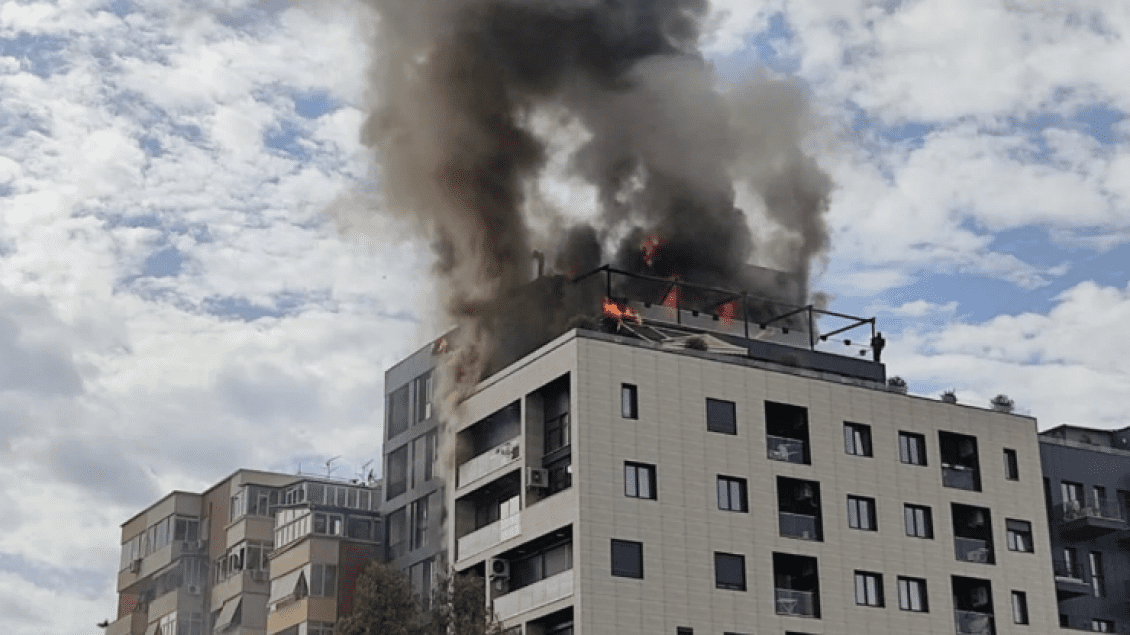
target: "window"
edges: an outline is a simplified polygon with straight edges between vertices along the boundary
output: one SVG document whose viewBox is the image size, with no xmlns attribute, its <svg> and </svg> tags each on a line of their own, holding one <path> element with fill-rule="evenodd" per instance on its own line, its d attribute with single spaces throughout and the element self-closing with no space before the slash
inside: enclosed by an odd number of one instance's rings
<svg viewBox="0 0 1130 635">
<path fill-rule="evenodd" d="M 388 514 L 386 523 L 388 559 L 391 560 L 399 557 L 407 552 L 407 523 L 406 508 L 402 507 Z"/>
<path fill-rule="evenodd" d="M 177 517 L 175 520 L 173 540 L 178 541 L 185 541 L 194 542 L 198 540 L 199 530 L 199 520 Z"/>
<path fill-rule="evenodd" d="M 656 499 L 656 475 L 655 466 L 641 463 L 625 462 L 625 495 L 629 497 L 648 499 Z"/>
<path fill-rule="evenodd" d="M 1081 506 L 1084 502 L 1083 485 L 1075 482 L 1063 481 L 1061 484 L 1061 491 L 1062 499 L 1065 504 L 1075 503 Z"/>
<path fill-rule="evenodd" d="M 845 422 L 843 431 L 844 433 L 844 441 L 845 453 L 850 455 L 872 457 L 871 429 L 870 426 L 862 424 Z"/>
<path fill-rule="evenodd" d="M 388 453 L 387 478 L 387 495 L 386 500 L 390 501 L 397 496 L 403 494 L 407 491 L 408 475 L 408 444 Z"/>
<path fill-rule="evenodd" d="M 855 571 L 855 600 L 857 605 L 865 606 L 880 607 L 884 606 L 882 576 L 878 573 L 859 571 Z"/>
<path fill-rule="evenodd" d="M 873 531 L 877 530 L 875 507 L 875 500 L 872 498 L 853 496 L 847 496 L 849 528 Z"/>
<path fill-rule="evenodd" d="M 707 425 L 708 431 L 721 433 L 725 434 L 736 435 L 736 407 L 735 402 L 706 398 L 707 416 Z"/>
<path fill-rule="evenodd" d="M 331 622 L 325 622 L 311 621 L 307 623 L 307 635 L 333 635 L 333 632 L 335 624 Z"/>
<path fill-rule="evenodd" d="M 717 481 L 718 508 L 721 510 L 739 512 L 748 512 L 747 480 L 744 479 L 719 475 Z"/>
<path fill-rule="evenodd" d="M 329 564 L 312 564 L 309 592 L 310 596 L 325 597 L 336 597 L 337 566 Z"/>
<path fill-rule="evenodd" d="M 612 568 L 612 576 L 621 577 L 643 579 L 642 543 L 636 542 L 612 539 L 611 544 Z"/>
<path fill-rule="evenodd" d="M 919 434 L 904 432 L 899 432 L 899 441 L 900 461 L 905 464 L 924 466 L 927 465 L 925 436 Z"/>
<path fill-rule="evenodd" d="M 1092 619 L 1091 631 L 1096 632 L 1106 632 L 1111 633 L 1115 632 L 1115 625 L 1112 620 L 1100 619 Z"/>
<path fill-rule="evenodd" d="M 410 384 L 407 384 L 391 393 L 387 398 L 388 402 L 386 410 L 388 414 L 386 427 L 388 432 L 388 439 L 391 439 L 401 433 L 408 429 L 409 421 L 409 394 Z"/>
<path fill-rule="evenodd" d="M 622 418 L 631 419 L 638 419 L 638 395 L 637 386 L 630 384 L 622 384 L 621 390 L 622 406 Z"/>
<path fill-rule="evenodd" d="M 1012 608 L 1013 622 L 1016 624 L 1021 624 L 1025 625 L 1029 624 L 1028 610 L 1025 592 L 1017 591 L 1012 591 Z"/>
<path fill-rule="evenodd" d="M 688 627 L 677 627 L 676 631 L 676 635 L 693 635 L 694 633 L 693 629 Z"/>
<path fill-rule="evenodd" d="M 319 512 L 314 514 L 314 533 L 320 534 L 339 535 L 343 535 L 343 518 L 341 514 L 330 514 Z"/>
<path fill-rule="evenodd" d="M 566 447 L 570 446 L 570 420 L 569 413 L 566 412 L 546 420 L 545 425 L 545 454 L 549 454 Z"/>
<path fill-rule="evenodd" d="M 1011 449 L 1004 449 L 1003 452 L 1004 456 L 1005 474 L 1006 479 L 1011 480 L 1019 480 L 1019 472 L 1017 454 L 1015 450 Z"/>
<path fill-rule="evenodd" d="M 944 431 L 938 431 L 939 448 L 943 486 L 953 488 L 981 492 L 980 471 L 976 436 Z"/>
<path fill-rule="evenodd" d="M 715 552 L 716 588 L 745 591 L 746 587 L 744 560 L 744 555 L 731 554 Z"/>
<path fill-rule="evenodd" d="M 1033 546 L 1031 528 L 1031 524 L 1025 521 L 1006 519 L 1006 524 L 1008 547 L 1009 551 L 1026 552 L 1031 553 L 1034 551 Z"/>
<path fill-rule="evenodd" d="M 346 526 L 346 536 L 353 539 L 368 541 L 376 541 L 378 538 L 376 531 L 377 524 L 375 520 L 367 518 L 352 516 L 348 518 Z"/>
<path fill-rule="evenodd" d="M 928 612 L 926 580 L 918 578 L 904 577 L 898 577 L 899 600 L 899 606 L 901 610 L 916 612 Z"/>
<path fill-rule="evenodd" d="M 511 574 L 509 590 L 513 591 L 519 589 L 564 572 L 572 568 L 572 542 L 564 542 L 539 548 L 538 552 L 520 558 L 511 562 Z"/>
<path fill-rule="evenodd" d="M 410 517 L 412 525 L 412 539 L 411 550 L 415 550 L 427 546 L 428 536 L 429 495 L 419 499 L 411 503 L 411 508 Z"/>
<path fill-rule="evenodd" d="M 432 373 L 428 372 L 413 380 L 414 413 L 413 422 L 416 423 L 423 421 L 431 417 L 432 409 Z"/>
<path fill-rule="evenodd" d="M 1105 583 L 1101 552 L 1092 551 L 1089 555 L 1089 559 L 1091 579 L 1092 590 L 1095 597 L 1106 597 Z"/>
<path fill-rule="evenodd" d="M 929 507 L 910 504 L 904 504 L 904 516 L 906 532 L 906 536 L 929 539 L 933 538 L 931 509 Z"/>
</svg>

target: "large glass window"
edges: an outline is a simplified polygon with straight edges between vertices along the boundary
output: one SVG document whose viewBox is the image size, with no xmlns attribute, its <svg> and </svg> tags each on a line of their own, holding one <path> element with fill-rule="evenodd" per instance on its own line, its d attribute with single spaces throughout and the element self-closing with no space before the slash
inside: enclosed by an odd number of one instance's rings
<svg viewBox="0 0 1130 635">
<path fill-rule="evenodd" d="M 408 474 L 407 473 L 408 446 L 406 445 L 388 454 L 387 489 L 387 500 L 391 500 L 407 491 Z"/>
<path fill-rule="evenodd" d="M 312 564 L 309 592 L 310 596 L 325 597 L 336 597 L 337 566 L 332 564 Z"/>
<path fill-rule="evenodd" d="M 622 384 L 621 390 L 622 412 L 622 417 L 628 419 L 638 419 L 638 391 L 636 386 L 631 384 Z"/>
<path fill-rule="evenodd" d="M 429 495 L 414 501 L 411 505 L 412 533 L 412 551 L 427 546 L 428 530 L 429 502 L 431 496 Z"/>
<path fill-rule="evenodd" d="M 1006 519 L 1006 524 L 1008 548 L 1011 551 L 1026 552 L 1030 553 L 1034 551 L 1032 537 L 1031 524 L 1026 521 Z"/>
<path fill-rule="evenodd" d="M 926 579 L 899 576 L 898 580 L 899 598 L 900 609 L 915 612 L 928 612 Z"/>
<path fill-rule="evenodd" d="M 407 430 L 409 425 L 409 397 L 410 383 L 390 393 L 388 398 L 387 413 L 387 427 L 388 431 L 387 436 L 390 439 Z"/>
<path fill-rule="evenodd" d="M 848 523 L 850 528 L 864 530 L 873 531 L 877 530 L 875 499 L 867 497 L 853 496 L 849 495 L 847 498 L 848 512 Z"/>
<path fill-rule="evenodd" d="M 904 516 L 906 536 L 929 539 L 933 538 L 932 521 L 931 509 L 926 506 L 908 504 L 904 504 Z"/>
</svg>

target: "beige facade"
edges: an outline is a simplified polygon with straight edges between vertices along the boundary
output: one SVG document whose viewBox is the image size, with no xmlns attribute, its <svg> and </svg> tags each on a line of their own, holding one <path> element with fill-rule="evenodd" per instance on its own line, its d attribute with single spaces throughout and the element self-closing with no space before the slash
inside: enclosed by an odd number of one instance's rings
<svg viewBox="0 0 1130 635">
<path fill-rule="evenodd" d="M 122 525 L 122 554 L 118 579 L 118 618 L 107 627 L 108 635 L 202 635 L 213 632 L 228 635 L 264 635 L 283 632 L 288 635 L 327 635 L 337 617 L 339 594 L 350 597 L 358 570 L 380 554 L 379 484 L 362 484 L 242 469 L 201 494 L 175 491 Z M 301 615 L 288 604 L 287 619 L 273 612 L 272 594 L 304 571 L 306 576 L 300 597 Z M 303 514 L 307 522 L 279 528 L 279 517 Z M 337 562 L 343 554 L 353 564 L 339 577 Z M 311 596 L 309 578 L 318 567 L 317 593 Z"/>
<path fill-rule="evenodd" d="M 585 331 L 571 331 L 486 380 L 464 404 L 453 429 L 456 467 L 447 478 L 448 549 L 456 570 L 487 573 L 495 610 L 507 623 L 530 634 L 789 633 L 1034 633 L 1058 628 L 1035 421 L 1030 418 L 899 394 L 880 382 L 762 362 L 743 356 L 664 348 L 647 342 Z M 774 436 L 781 409 L 806 416 L 807 440 Z M 708 398 L 733 413 L 734 433 L 708 431 Z M 517 401 L 521 418 L 515 432 L 492 436 L 486 428 L 503 419 L 495 414 Z M 568 437 L 560 448 L 556 406 L 561 386 L 567 386 Z M 904 462 L 899 433 L 923 443 L 922 465 Z M 732 510 L 721 510 L 720 477 L 746 500 Z M 906 504 L 929 510 L 929 537 L 910 536 L 925 512 L 912 510 L 908 529 Z M 571 485 L 561 489 L 561 475 L 546 474 L 547 457 L 559 462 L 565 460 Z M 1014 624 L 1013 591 L 1024 593 L 1028 625 Z M 634 387 L 636 418 L 624 417 L 624 385 Z M 1020 478 L 1006 478 L 1005 450 L 1014 451 Z M 864 453 L 860 437 L 845 434 L 845 423 L 860 424 L 868 437 Z M 642 551 L 642 577 L 633 569 L 636 550 Z M 1028 531 L 1026 551 L 1012 531 Z M 797 499 L 818 511 L 796 513 Z M 613 562 L 613 540 L 625 561 Z"/>
</svg>

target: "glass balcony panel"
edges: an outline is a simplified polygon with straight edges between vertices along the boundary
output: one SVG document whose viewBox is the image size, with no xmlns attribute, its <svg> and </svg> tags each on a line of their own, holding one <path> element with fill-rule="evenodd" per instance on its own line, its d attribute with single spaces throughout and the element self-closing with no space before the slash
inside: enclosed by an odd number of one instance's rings
<svg viewBox="0 0 1130 635">
<path fill-rule="evenodd" d="M 820 536 L 818 519 L 813 516 L 784 512 L 779 512 L 779 521 L 780 535 L 790 537 L 809 540 L 820 540 Z"/>
<path fill-rule="evenodd" d="M 965 562 L 986 563 L 992 563 L 994 560 L 992 546 L 988 541 L 970 538 L 955 537 L 955 556 L 957 560 Z"/>
<path fill-rule="evenodd" d="M 993 615 L 971 611 L 955 610 L 956 633 L 963 635 L 992 635 L 994 632 Z"/>
<path fill-rule="evenodd" d="M 782 615 L 790 615 L 812 617 L 816 616 L 815 603 L 815 592 L 778 588 L 775 589 L 776 613 Z"/>
<path fill-rule="evenodd" d="M 978 491 L 979 489 L 977 482 L 976 470 L 965 466 L 956 466 L 942 465 L 943 486 L 972 491 Z"/>
<path fill-rule="evenodd" d="M 767 454 L 770 459 L 800 464 L 805 464 L 805 443 L 801 440 L 790 438 L 767 435 Z"/>
</svg>

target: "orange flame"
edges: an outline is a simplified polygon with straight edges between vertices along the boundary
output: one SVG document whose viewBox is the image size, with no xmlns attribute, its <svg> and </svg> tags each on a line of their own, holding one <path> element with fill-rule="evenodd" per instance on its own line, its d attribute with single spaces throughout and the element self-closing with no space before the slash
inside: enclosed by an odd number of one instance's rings
<svg viewBox="0 0 1130 635">
<path fill-rule="evenodd" d="M 724 303 L 718 307 L 717 313 L 720 318 L 727 321 L 731 321 L 736 319 L 737 309 L 735 301 L 731 301 Z"/>
<path fill-rule="evenodd" d="M 604 315 L 622 321 L 630 320 L 638 324 L 642 324 L 642 319 L 638 313 L 626 305 L 622 305 L 606 297 L 603 302 L 603 311 Z"/>
<path fill-rule="evenodd" d="M 678 286 L 673 286 L 664 299 L 662 305 L 673 309 L 678 307 L 679 303 Z"/>
</svg>

